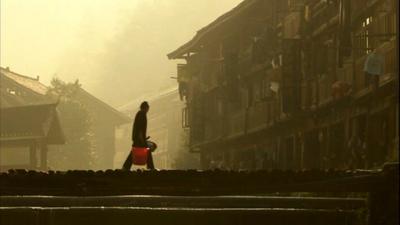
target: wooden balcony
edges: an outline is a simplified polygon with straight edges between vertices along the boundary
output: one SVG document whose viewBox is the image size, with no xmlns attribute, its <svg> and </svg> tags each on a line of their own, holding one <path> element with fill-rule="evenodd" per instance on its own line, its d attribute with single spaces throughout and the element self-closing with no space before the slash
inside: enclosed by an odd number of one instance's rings
<svg viewBox="0 0 400 225">
<path fill-rule="evenodd" d="M 213 141 L 222 137 L 224 133 L 223 130 L 222 124 L 223 124 L 222 118 L 216 117 L 208 121 L 205 126 L 205 142 L 209 142 Z"/>
<path fill-rule="evenodd" d="M 245 134 L 245 127 L 246 113 L 244 109 L 230 115 L 228 119 L 227 134 L 227 135 L 229 138 L 239 136 Z"/>
<path fill-rule="evenodd" d="M 248 121 L 247 128 L 248 132 L 251 132 L 259 130 L 264 128 L 267 126 L 268 116 L 268 103 L 264 101 L 257 103 L 248 109 Z"/>
<path fill-rule="evenodd" d="M 397 62 L 395 59 L 395 40 L 388 42 L 383 44 L 376 49 L 378 53 L 383 55 L 384 59 L 384 69 L 383 73 L 385 73 L 379 77 L 380 83 L 384 82 L 389 79 L 395 74 L 395 67 Z M 366 76 L 364 70 L 364 66 L 367 55 L 366 55 L 357 59 L 355 63 L 354 80 L 353 85 L 353 89 L 354 93 L 364 92 L 369 86 L 366 81 Z"/>
</svg>

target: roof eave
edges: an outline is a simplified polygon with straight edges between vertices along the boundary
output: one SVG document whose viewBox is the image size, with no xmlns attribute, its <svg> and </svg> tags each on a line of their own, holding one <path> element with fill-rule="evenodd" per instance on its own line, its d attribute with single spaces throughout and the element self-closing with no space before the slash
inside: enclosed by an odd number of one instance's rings
<svg viewBox="0 0 400 225">
<path fill-rule="evenodd" d="M 197 32 L 194 38 L 180 47 L 176 50 L 172 52 L 167 55 L 168 59 L 172 60 L 173 59 L 181 59 L 186 58 L 184 55 L 191 52 L 201 44 L 204 38 L 208 37 L 209 33 L 217 29 L 223 25 L 227 22 L 238 16 L 247 9 L 252 6 L 260 0 L 245 0 L 237 6 L 231 10 L 221 16 L 214 21 Z"/>
</svg>

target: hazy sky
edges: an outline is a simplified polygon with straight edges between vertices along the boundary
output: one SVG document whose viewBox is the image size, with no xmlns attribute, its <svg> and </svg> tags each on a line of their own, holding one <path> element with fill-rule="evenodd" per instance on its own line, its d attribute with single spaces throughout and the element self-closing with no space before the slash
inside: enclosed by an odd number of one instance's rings
<svg viewBox="0 0 400 225">
<path fill-rule="evenodd" d="M 176 74 L 176 61 L 167 60 L 166 54 L 183 44 L 194 36 L 195 32 L 238 4 L 242 0 L 1 0 L 1 67 L 7 67 L 16 72 L 34 77 L 39 76 L 43 83 L 48 84 L 52 77 L 56 76 L 67 81 L 72 81 L 79 78 L 84 88 L 102 99 L 115 106 L 124 104 L 128 101 L 133 100 L 144 93 L 157 91 L 176 82 L 168 77 Z"/>
</svg>

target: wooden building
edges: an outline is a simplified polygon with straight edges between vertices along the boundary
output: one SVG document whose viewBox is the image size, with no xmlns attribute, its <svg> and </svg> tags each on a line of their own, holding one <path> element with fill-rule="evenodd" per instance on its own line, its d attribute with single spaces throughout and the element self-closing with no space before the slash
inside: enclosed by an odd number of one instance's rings
<svg viewBox="0 0 400 225">
<path fill-rule="evenodd" d="M 2 171 L 13 168 L 22 169 L 37 169 L 46 170 L 48 167 L 48 160 L 47 160 L 49 145 L 61 145 L 65 143 L 65 139 L 63 133 L 59 120 L 59 116 L 56 108 L 57 106 L 56 99 L 46 95 L 47 87 L 39 82 L 39 77 L 33 78 L 16 73 L 7 68 L 0 67 L 0 128 L 1 132 L 0 139 L 0 169 Z"/>
<path fill-rule="evenodd" d="M 29 105 L 42 104 L 49 104 L 57 102 L 55 98 L 50 98 L 46 95 L 47 91 L 47 87 L 39 81 L 39 77 L 35 78 L 30 77 L 16 73 L 12 71 L 8 68 L 4 68 L 0 67 L 0 86 L 1 96 L 0 107 L 12 107 Z"/>
<path fill-rule="evenodd" d="M 129 118 L 112 107 L 94 96 L 81 87 L 76 94 L 82 104 L 84 104 L 90 115 L 92 121 L 93 139 L 94 150 L 97 157 L 95 168 L 85 168 L 88 169 L 108 169 L 113 168 L 113 160 L 115 152 L 115 129 L 120 125 L 131 122 Z M 56 108 L 56 103 L 59 97 L 48 94 L 48 87 L 41 83 L 38 78 L 33 78 L 16 73 L 7 68 L 1 68 L 0 81 L 1 99 L 0 104 L 1 108 L 8 108 L 25 106 L 46 105 L 52 105 L 52 108 Z M 63 120 L 67 115 L 60 115 L 59 119 L 62 125 Z M 8 129 L 8 126 L 14 126 L 3 122 L 1 126 Z M 34 123 L 37 117 L 26 117 Z M 58 156 L 50 156 L 49 160 L 57 160 Z M 66 145 L 69 145 L 68 138 L 66 134 Z M 52 168 L 55 169 L 75 169 L 73 168 Z M 28 154 L 20 154 L 21 159 Z M 54 148 L 61 149 L 64 147 L 62 145 Z M 29 111 L 30 107 L 25 109 Z"/>
<path fill-rule="evenodd" d="M 0 170 L 5 171 L 8 169 L 37 169 L 48 170 L 47 156 L 50 145 L 61 145 L 65 143 L 64 137 L 56 108 L 56 104 L 50 104 L 48 105 L 30 105 L 14 107 L 6 107 L 0 109 Z M 29 148 L 29 154 L 26 153 Z M 25 163 L 20 163 L 25 160 Z"/>
<path fill-rule="evenodd" d="M 179 91 L 187 105 L 184 125 L 190 128 L 190 151 L 201 152 L 202 168 L 253 169 L 355 168 L 369 168 L 382 165 L 385 161 L 398 161 L 398 57 L 395 52 L 398 48 L 396 36 L 398 24 L 395 0 L 246 0 L 199 31 L 193 39 L 168 55 L 169 59 L 184 59 L 187 63 L 178 65 Z"/>
</svg>

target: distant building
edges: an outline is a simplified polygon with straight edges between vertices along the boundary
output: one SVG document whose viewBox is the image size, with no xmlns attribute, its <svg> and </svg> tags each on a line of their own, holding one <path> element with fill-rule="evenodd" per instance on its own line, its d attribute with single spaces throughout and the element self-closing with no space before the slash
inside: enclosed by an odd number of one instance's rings
<svg viewBox="0 0 400 225">
<path fill-rule="evenodd" d="M 57 105 L 55 99 L 51 98 L 46 95 L 47 87 L 40 83 L 38 78 L 32 78 L 15 73 L 6 68 L 0 68 L 0 89 L 1 93 L 0 98 L 0 170 L 4 171 L 8 169 L 39 169 L 44 170 L 48 169 L 48 160 L 47 160 L 49 145 L 61 145 L 65 143 L 65 139 L 59 119 L 58 113 L 56 109 Z"/>
<path fill-rule="evenodd" d="M 160 93 L 140 99 L 125 105 L 119 108 L 122 111 L 130 115 L 132 119 L 130 124 L 117 131 L 118 137 L 125 141 L 124 145 L 120 147 L 115 161 L 116 167 L 121 167 L 129 152 L 132 143 L 131 139 L 132 129 L 132 125 L 135 115 L 139 109 L 139 106 L 142 101 L 148 101 L 150 105 L 150 110 L 148 114 L 148 135 L 158 144 L 158 148 L 153 155 L 153 157 L 156 168 L 161 169 L 193 169 L 199 167 L 199 160 L 198 155 L 189 154 L 187 150 L 188 147 L 186 143 L 187 137 L 186 131 L 182 126 L 182 117 L 183 103 L 180 101 L 177 86 Z M 120 143 L 124 143 L 121 139 Z"/>
<path fill-rule="evenodd" d="M 184 59 L 187 63 L 178 65 L 178 75 L 179 91 L 185 101 L 188 115 L 184 117 L 184 124 L 190 128 L 190 149 L 201 154 L 202 168 L 255 169 L 368 168 L 379 166 L 388 161 L 398 161 L 398 120 L 399 116 L 398 89 L 399 72 L 398 67 L 398 14 L 398 0 L 339 0 L 327 1 L 305 0 L 246 0 L 196 33 L 194 38 L 168 55 L 169 59 Z"/>
<path fill-rule="evenodd" d="M 115 130 L 117 126 L 130 122 L 130 118 L 119 112 L 109 105 L 100 100 L 81 88 L 77 94 L 81 102 L 86 105 L 92 119 L 93 136 L 95 151 L 97 157 L 96 168 L 90 168 L 93 169 L 109 169 L 113 168 L 113 162 L 115 151 Z M 37 105 L 44 105 L 53 104 L 55 109 L 57 98 L 56 96 L 47 95 L 48 87 L 39 82 L 38 78 L 33 78 L 15 73 L 6 68 L 1 68 L 0 84 L 1 96 L 1 108 Z M 28 118 L 33 122 L 38 118 L 32 117 Z M 68 137 L 65 137 L 66 141 L 66 145 L 68 145 Z M 2 127 L 7 127 L 2 122 Z M 52 157 L 55 161 L 57 157 Z"/>
<path fill-rule="evenodd" d="M 47 105 L 29 105 L 14 107 L 0 107 L 0 171 L 5 171 L 9 169 L 34 169 L 48 170 L 47 154 L 49 149 L 47 145 L 61 145 L 65 143 L 65 140 L 56 109 L 56 104 L 51 104 Z"/>
<path fill-rule="evenodd" d="M 1 96 L 0 107 L 11 107 L 31 105 L 40 104 L 47 104 L 56 102 L 56 98 L 50 98 L 46 95 L 47 91 L 47 87 L 40 82 L 39 77 L 33 78 L 16 73 L 12 71 L 8 68 L 4 68 L 0 67 L 0 86 Z"/>
<path fill-rule="evenodd" d="M 117 151 L 116 146 L 117 146 L 116 139 L 116 130 L 120 126 L 122 126 L 131 122 L 130 118 L 124 114 L 118 111 L 109 105 L 102 101 L 83 89 L 80 89 L 78 96 L 82 102 L 86 105 L 89 112 L 92 118 L 92 126 L 94 134 L 95 150 L 97 157 L 97 163 L 96 161 L 97 168 L 92 169 L 110 169 L 114 168 L 114 158 Z"/>
</svg>

